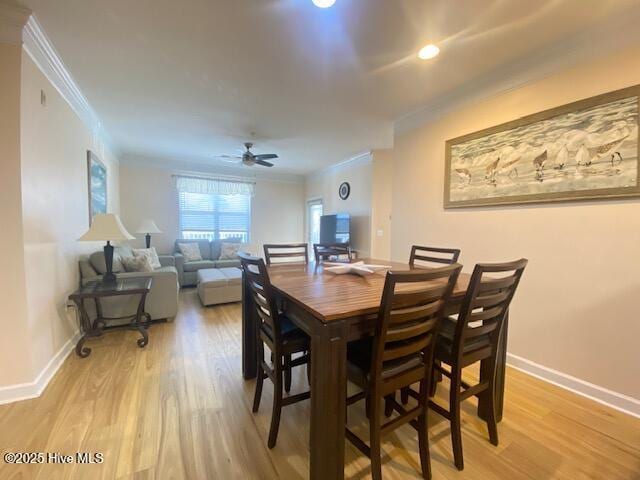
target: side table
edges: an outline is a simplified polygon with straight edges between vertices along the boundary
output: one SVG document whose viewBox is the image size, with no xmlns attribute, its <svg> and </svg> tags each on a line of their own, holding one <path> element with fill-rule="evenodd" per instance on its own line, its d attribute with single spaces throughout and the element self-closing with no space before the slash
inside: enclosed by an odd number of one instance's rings
<svg viewBox="0 0 640 480">
<path fill-rule="evenodd" d="M 132 328 L 140 332 L 142 338 L 137 340 L 138 347 L 143 348 L 148 344 L 148 333 L 146 328 L 151 319 L 150 315 L 145 312 L 146 297 L 150 290 L 152 283 L 152 278 L 122 278 L 113 283 L 104 283 L 100 281 L 89 282 L 70 295 L 69 299 L 77 305 L 80 315 L 80 327 L 82 336 L 78 342 L 75 349 L 77 356 L 84 358 L 90 355 L 91 349 L 83 346 L 87 338 L 103 336 L 106 326 L 106 322 L 110 320 L 118 320 L 131 319 L 130 324 L 125 324 L 120 328 Z M 123 296 L 126 295 L 141 295 L 135 315 L 120 317 L 104 317 L 100 300 L 107 297 Z M 96 308 L 96 317 L 92 322 L 85 306 L 86 300 L 93 300 Z M 142 323 L 143 317 L 147 320 L 147 325 Z M 121 327 L 113 327 L 108 330 L 117 329 Z"/>
</svg>

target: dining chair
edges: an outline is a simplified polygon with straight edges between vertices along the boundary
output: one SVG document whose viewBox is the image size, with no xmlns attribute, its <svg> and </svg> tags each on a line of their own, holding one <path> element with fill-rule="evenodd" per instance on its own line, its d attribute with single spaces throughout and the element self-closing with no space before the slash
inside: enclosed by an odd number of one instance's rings
<svg viewBox="0 0 640 480">
<path fill-rule="evenodd" d="M 315 261 L 317 264 L 324 260 L 331 257 L 338 257 L 338 259 L 342 256 L 346 256 L 348 261 L 352 259 L 352 253 L 350 245 L 347 243 L 342 243 L 324 244 L 316 243 L 318 244 L 313 244 Z"/>
<path fill-rule="evenodd" d="M 276 444 L 282 407 L 310 398 L 310 391 L 283 398 L 283 375 L 288 377 L 290 387 L 291 371 L 293 367 L 308 364 L 310 357 L 309 353 L 310 345 L 309 337 L 292 323 L 286 316 L 278 310 L 273 294 L 266 266 L 262 259 L 239 252 L 241 264 L 257 313 L 258 325 L 258 372 L 252 412 L 258 412 L 264 379 L 268 378 L 274 383 L 274 394 L 271 423 L 267 446 L 272 449 Z M 264 344 L 270 349 L 272 366 L 268 365 L 264 358 Z M 303 353 L 299 357 L 292 359 L 292 354 Z"/>
<path fill-rule="evenodd" d="M 444 264 L 452 264 L 457 262 L 461 251 L 459 249 L 432 247 L 413 245 L 411 249 L 409 263 L 412 268 L 416 265 L 416 261 L 421 262 Z M 418 263 L 418 267 L 422 264 Z"/>
<path fill-rule="evenodd" d="M 372 476 L 374 480 L 382 479 L 380 449 L 382 436 L 409 422 L 418 432 L 420 459 L 424 479 L 431 478 L 430 459 L 427 432 L 427 420 L 429 385 L 431 380 L 435 339 L 441 318 L 462 267 L 456 264 L 436 269 L 417 271 L 387 272 L 374 337 L 355 342 L 348 346 L 347 374 L 350 381 L 360 387 L 363 391 L 347 398 L 347 405 L 366 399 L 370 430 L 370 446 L 349 429 L 345 429 L 346 438 L 356 447 L 371 459 Z M 397 389 L 419 382 L 418 406 L 407 410 L 392 397 Z M 382 398 L 385 398 L 385 415 L 391 416 L 394 410 L 399 415 L 383 424 L 381 420 Z"/>
<path fill-rule="evenodd" d="M 409 263 L 412 268 L 416 266 L 434 266 L 434 264 L 452 264 L 457 262 L 460 254 L 460 249 L 433 247 L 413 245 L 411 249 Z M 406 405 L 409 399 L 409 392 L 408 387 L 401 390 L 401 402 Z M 438 380 L 442 380 L 440 374 L 438 374 Z"/>
<path fill-rule="evenodd" d="M 430 408 L 450 421 L 455 466 L 460 470 L 464 468 L 461 430 L 461 402 L 472 396 L 480 397 L 485 395 L 489 405 L 489 413 L 487 423 L 490 441 L 494 445 L 498 445 L 498 435 L 495 408 L 495 383 L 498 345 L 501 329 L 509 307 L 528 261 L 524 258 L 513 262 L 494 264 L 479 264 L 475 266 L 467 291 L 457 318 L 449 317 L 443 320 L 436 344 L 434 363 L 434 373 L 438 371 L 450 379 L 449 411 L 432 400 L 428 403 Z M 473 386 L 462 380 L 463 369 L 482 360 L 481 368 L 486 373 L 480 376 L 487 379 Z M 437 385 L 434 377 L 430 396 L 434 396 Z M 412 389 L 411 396 L 416 397 L 420 395 Z M 443 363 L 449 366 L 449 371 L 442 367 Z"/>
<path fill-rule="evenodd" d="M 271 265 L 277 263 L 285 263 L 300 262 L 308 263 L 309 259 L 308 254 L 308 245 L 305 243 L 292 243 L 290 244 L 263 244 L 264 252 L 267 265 Z M 283 259 L 283 261 L 272 261 L 275 259 Z"/>
</svg>

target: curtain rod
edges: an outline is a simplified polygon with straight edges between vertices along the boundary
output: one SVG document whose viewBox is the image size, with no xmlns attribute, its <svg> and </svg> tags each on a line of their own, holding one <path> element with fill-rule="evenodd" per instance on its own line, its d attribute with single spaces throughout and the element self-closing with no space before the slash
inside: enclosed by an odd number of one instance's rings
<svg viewBox="0 0 640 480">
<path fill-rule="evenodd" d="M 172 174 L 171 177 L 174 178 L 180 178 L 178 177 L 185 178 L 195 179 L 212 180 L 232 180 L 237 183 L 242 183 L 254 185 L 257 183 L 254 181 L 239 180 L 240 177 L 226 176 L 222 175 L 216 176 L 200 176 L 190 175 Z"/>
</svg>

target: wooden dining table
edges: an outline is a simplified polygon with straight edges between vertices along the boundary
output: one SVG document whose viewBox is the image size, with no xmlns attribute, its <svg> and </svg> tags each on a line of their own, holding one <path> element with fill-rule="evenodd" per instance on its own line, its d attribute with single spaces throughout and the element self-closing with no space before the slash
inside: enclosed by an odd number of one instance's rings
<svg viewBox="0 0 640 480">
<path fill-rule="evenodd" d="M 311 338 L 311 351 L 310 476 L 312 480 L 344 479 L 344 461 L 347 377 L 346 371 L 347 343 L 371 335 L 375 329 L 386 273 L 382 271 L 364 277 L 351 274 L 338 275 L 325 271 L 322 264 L 282 264 L 269 266 L 268 271 L 273 292 L 286 315 Z M 247 286 L 243 280 L 242 330 L 243 338 L 242 365 L 244 379 L 251 379 L 257 377 L 257 314 Z M 495 397 L 498 422 L 502 416 L 508 318 L 505 318 L 500 336 Z M 461 272 L 447 310 L 448 315 L 457 313 L 468 286 L 471 275 Z M 364 258 L 365 263 L 388 265 L 393 270 L 412 270 L 408 264 Z M 489 404 L 487 396 L 492 393 L 488 391 L 478 401 L 478 416 L 487 419 Z M 480 363 L 480 380 L 484 381 L 492 373 L 488 363 Z"/>
</svg>

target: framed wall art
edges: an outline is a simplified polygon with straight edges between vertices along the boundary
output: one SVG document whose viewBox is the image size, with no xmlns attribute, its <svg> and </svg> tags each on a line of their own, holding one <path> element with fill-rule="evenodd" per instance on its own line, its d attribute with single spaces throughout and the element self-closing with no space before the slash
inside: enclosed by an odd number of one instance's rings
<svg viewBox="0 0 640 480">
<path fill-rule="evenodd" d="M 640 85 L 565 105 L 447 141 L 445 179 L 444 206 L 450 208 L 608 198 L 640 196 L 638 122 L 640 91 Z"/>
<path fill-rule="evenodd" d="M 87 153 L 88 185 L 89 217 L 89 225 L 91 225 L 94 215 L 107 213 L 107 170 L 105 166 L 95 154 L 90 149 Z"/>
</svg>

